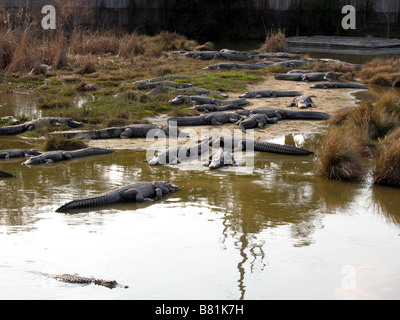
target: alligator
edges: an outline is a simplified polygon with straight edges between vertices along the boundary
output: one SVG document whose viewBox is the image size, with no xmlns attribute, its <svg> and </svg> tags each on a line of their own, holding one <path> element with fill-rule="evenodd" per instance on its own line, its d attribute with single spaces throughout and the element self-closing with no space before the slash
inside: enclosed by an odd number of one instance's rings
<svg viewBox="0 0 400 320">
<path fill-rule="evenodd" d="M 202 140 L 198 144 L 189 146 L 180 146 L 172 148 L 162 151 L 150 158 L 143 161 L 149 163 L 147 164 L 154 166 L 171 164 L 169 165 L 176 165 L 188 160 L 192 160 L 199 159 L 204 155 L 208 155 L 209 151 L 208 140 Z"/>
<path fill-rule="evenodd" d="M 146 83 L 138 85 L 138 89 L 141 90 L 145 90 L 157 88 L 162 87 L 184 88 L 188 88 L 193 86 L 191 84 L 181 83 L 170 81 L 159 81 L 161 82 L 156 82 Z"/>
<path fill-rule="evenodd" d="M 237 166 L 237 164 L 231 152 L 225 150 L 221 148 L 219 150 L 210 155 L 209 159 L 204 163 L 204 166 L 208 167 L 209 169 L 214 170 L 227 166 Z"/>
<path fill-rule="evenodd" d="M 234 105 L 218 106 L 214 104 L 205 104 L 203 105 L 197 105 L 193 107 L 190 108 L 190 110 L 195 110 L 201 112 L 207 113 L 212 112 L 220 112 L 234 110 L 243 110 L 243 108 L 242 106 Z"/>
<path fill-rule="evenodd" d="M 6 122 L 11 123 L 15 125 L 20 124 L 21 121 L 18 119 L 12 116 L 5 116 L 0 119 L 1 120 L 4 122 Z"/>
<path fill-rule="evenodd" d="M 162 77 L 147 79 L 136 81 L 129 84 L 136 85 L 147 83 L 151 83 L 165 81 L 183 80 L 188 80 L 188 78 L 179 76 L 170 76 L 166 77 Z"/>
<path fill-rule="evenodd" d="M 169 137 L 170 135 L 183 137 L 185 134 L 181 133 L 177 128 L 163 127 L 159 127 L 149 124 L 136 124 L 128 126 L 108 128 L 100 130 L 80 132 L 75 137 L 79 139 L 114 139 L 119 138 L 123 139 L 138 138 L 147 138 L 150 133 L 154 136 L 160 135 Z"/>
<path fill-rule="evenodd" d="M 9 149 L 7 150 L 0 150 L 0 159 L 5 159 L 7 160 L 13 158 L 22 158 L 32 156 L 37 156 L 42 154 L 43 153 L 36 150 L 32 150 L 14 149 Z"/>
<path fill-rule="evenodd" d="M 110 289 L 121 288 L 127 289 L 130 286 L 121 285 L 114 280 L 106 280 L 91 278 L 82 277 L 75 275 L 67 274 L 63 274 L 59 275 L 40 272 L 38 272 L 34 271 L 33 273 L 62 282 L 71 284 L 84 285 L 89 285 L 93 284 L 98 286 L 102 286 Z"/>
<path fill-rule="evenodd" d="M 312 64 L 311 62 L 300 60 L 284 60 L 286 61 L 277 62 L 272 65 L 274 67 L 294 68 L 300 68 L 298 67 L 308 66 Z"/>
<path fill-rule="evenodd" d="M 368 90 L 368 88 L 364 86 L 358 84 L 340 83 L 334 83 L 328 82 L 330 83 L 322 83 L 316 84 L 311 86 L 311 88 L 316 89 L 361 89 Z"/>
<path fill-rule="evenodd" d="M 16 177 L 12 175 L 2 171 L 0 171 L 0 178 L 14 178 Z"/>
<path fill-rule="evenodd" d="M 55 162 L 70 160 L 77 158 L 84 157 L 99 155 L 110 154 L 115 152 L 107 149 L 93 148 L 87 148 L 83 149 L 74 151 L 52 151 L 44 153 L 38 156 L 33 157 L 21 164 L 28 166 L 32 165 L 51 164 Z"/>
<path fill-rule="evenodd" d="M 172 87 L 158 87 L 148 92 L 148 96 L 149 95 L 164 93 L 168 93 L 173 92 L 183 94 L 207 95 L 212 95 L 212 94 L 220 96 L 224 98 L 228 98 L 229 96 L 225 94 L 218 91 L 214 91 L 206 89 L 200 88 L 192 88 L 194 87 L 177 89 Z"/>
<path fill-rule="evenodd" d="M 235 123 L 240 126 L 241 129 L 245 132 L 246 132 L 246 130 L 258 128 L 263 129 L 265 128 L 267 124 L 275 124 L 278 122 L 278 118 L 269 118 L 267 115 L 263 114 L 254 114 L 247 117 L 242 117 L 242 118 L 239 122 Z"/>
<path fill-rule="evenodd" d="M 341 73 L 332 72 L 329 72 L 325 73 L 309 73 L 305 74 L 301 73 L 287 74 L 279 74 L 275 75 L 275 79 L 277 80 L 296 81 L 311 82 L 326 81 L 330 81 L 330 82 L 338 78 L 343 74 Z"/>
<path fill-rule="evenodd" d="M 103 207 L 125 202 L 137 202 L 156 201 L 161 199 L 163 195 L 167 195 L 177 191 L 179 187 L 168 182 L 164 181 L 162 182 L 138 182 L 121 187 L 117 187 L 108 192 L 99 195 L 81 199 L 70 202 L 57 209 L 56 212 L 63 213 L 75 212 L 81 210 L 85 210 L 94 208 Z"/>
<path fill-rule="evenodd" d="M 264 114 L 268 116 L 268 118 L 277 118 L 279 121 L 284 120 L 308 120 L 325 121 L 330 119 L 332 117 L 328 114 L 319 112 L 297 111 L 291 111 L 282 109 L 262 108 L 250 110 L 242 110 L 235 112 L 243 116 L 248 116 L 252 114 Z"/>
<path fill-rule="evenodd" d="M 268 68 L 269 66 L 273 64 L 273 62 L 266 62 L 262 63 L 247 64 L 227 63 L 223 63 L 207 66 L 209 67 L 204 68 L 204 70 L 230 70 L 235 68 L 240 69 L 256 70 Z"/>
<path fill-rule="evenodd" d="M 283 91 L 263 90 L 257 90 L 259 91 L 254 91 L 245 93 L 240 96 L 240 98 L 244 98 L 248 99 L 255 98 L 267 98 L 288 97 L 295 97 L 303 95 L 302 93 L 295 91 Z"/>
<path fill-rule="evenodd" d="M 209 143 L 212 148 L 222 148 L 225 150 L 236 152 L 254 151 L 295 156 L 308 156 L 313 154 L 313 152 L 299 148 L 291 146 L 285 145 L 280 145 L 266 142 L 256 141 L 252 139 L 246 139 L 230 136 L 232 137 L 211 137 Z"/>
<path fill-rule="evenodd" d="M 317 107 L 313 101 L 312 98 L 316 98 L 316 96 L 314 95 L 308 96 L 310 95 L 301 95 L 303 96 L 296 97 L 294 100 L 288 107 L 296 107 L 302 109 L 317 108 Z"/>
<path fill-rule="evenodd" d="M 305 70 L 297 69 L 293 69 L 295 70 L 288 71 L 287 74 L 309 74 L 313 72 L 310 70 Z"/>
<path fill-rule="evenodd" d="M 78 122 L 69 118 L 41 118 L 43 119 L 33 120 L 22 124 L 11 126 L 0 127 L 0 135 L 15 135 L 23 133 L 29 131 L 35 130 L 36 126 L 41 123 L 47 123 L 51 125 L 55 125 L 57 126 L 61 125 L 65 125 L 71 128 L 75 128 L 82 127 L 84 123 Z"/>
<path fill-rule="evenodd" d="M 168 123 L 171 124 L 171 122 L 176 123 L 177 126 L 193 126 L 216 125 L 231 124 L 235 123 L 241 119 L 240 115 L 236 113 L 231 113 L 217 112 L 203 115 L 196 117 L 176 118 L 172 118 L 168 119 Z"/>
<path fill-rule="evenodd" d="M 199 96 L 180 95 L 178 96 L 169 102 L 172 104 L 177 105 L 185 104 L 194 105 L 199 104 L 197 105 L 208 104 L 214 104 L 218 106 L 231 105 L 245 106 L 249 104 L 248 100 L 243 99 L 233 100 L 224 100 L 207 97 Z"/>
</svg>

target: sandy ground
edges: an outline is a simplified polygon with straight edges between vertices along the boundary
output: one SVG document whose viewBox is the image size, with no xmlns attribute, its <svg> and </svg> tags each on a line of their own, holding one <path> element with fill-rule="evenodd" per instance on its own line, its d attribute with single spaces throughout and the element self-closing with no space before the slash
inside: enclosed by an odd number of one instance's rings
<svg viewBox="0 0 400 320">
<path fill-rule="evenodd" d="M 356 99 L 351 93 L 355 92 L 354 89 L 346 89 L 326 90 L 310 89 L 311 83 L 286 81 L 281 81 L 275 80 L 273 76 L 269 74 L 263 82 L 256 85 L 248 86 L 248 91 L 263 90 L 299 91 L 305 94 L 315 95 L 314 101 L 318 107 L 312 111 L 324 112 L 332 115 L 341 110 L 355 105 Z M 307 133 L 314 132 L 322 127 L 327 126 L 327 122 L 321 121 L 282 121 L 275 125 L 271 125 L 264 129 L 255 131 L 255 140 L 266 140 L 275 138 L 290 133 Z M 154 146 L 154 141 L 147 141 L 144 139 L 132 139 L 128 140 L 114 139 L 112 140 L 93 140 L 89 142 L 90 147 L 96 147 L 118 149 L 150 148 Z M 266 98 L 264 99 L 247 99 L 252 104 L 245 109 L 251 109 L 264 107 L 294 110 L 299 110 L 295 108 L 286 108 L 293 100 L 293 98 Z M 221 130 L 234 132 L 234 130 L 240 130 L 238 126 L 232 125 L 227 125 L 222 127 L 182 127 L 180 130 L 191 134 L 191 138 L 194 142 L 204 137 L 204 134 L 209 130 Z M 147 120 L 155 125 L 166 125 L 167 121 L 167 116 L 161 116 Z M 230 94 L 228 99 L 238 99 L 241 94 Z M 182 140 L 180 144 L 188 143 L 188 140 Z"/>
</svg>

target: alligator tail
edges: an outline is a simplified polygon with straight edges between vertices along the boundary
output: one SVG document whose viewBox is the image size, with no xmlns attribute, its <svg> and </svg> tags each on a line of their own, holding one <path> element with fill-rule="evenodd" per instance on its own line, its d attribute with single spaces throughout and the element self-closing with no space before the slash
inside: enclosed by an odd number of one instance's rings
<svg viewBox="0 0 400 320">
<path fill-rule="evenodd" d="M 116 195 L 105 195 L 103 196 L 91 197 L 89 198 L 78 200 L 73 201 L 66 204 L 56 210 L 56 212 L 61 213 L 66 213 L 81 210 L 93 208 L 104 207 L 118 202 L 120 198 Z"/>
<path fill-rule="evenodd" d="M 198 126 L 205 125 L 204 119 L 200 117 L 190 117 L 186 118 L 174 118 L 168 119 L 168 125 L 172 125 L 175 124 L 179 127 L 180 126 Z"/>
<path fill-rule="evenodd" d="M 299 148 L 291 146 L 274 144 L 270 143 L 256 142 L 254 142 L 254 149 L 255 151 L 272 153 L 279 154 L 297 156 L 308 156 L 313 154 L 313 152 Z"/>
<path fill-rule="evenodd" d="M 308 120 L 325 121 L 330 119 L 332 117 L 328 114 L 319 112 L 305 112 L 297 111 L 299 112 L 294 111 L 292 112 L 286 111 L 285 114 L 284 118 L 286 119 L 293 120 Z"/>
</svg>

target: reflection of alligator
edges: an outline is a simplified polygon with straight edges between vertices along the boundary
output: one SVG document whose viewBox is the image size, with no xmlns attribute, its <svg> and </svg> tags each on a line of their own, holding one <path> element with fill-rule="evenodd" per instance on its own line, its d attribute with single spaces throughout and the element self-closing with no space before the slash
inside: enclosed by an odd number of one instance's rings
<svg viewBox="0 0 400 320">
<path fill-rule="evenodd" d="M 89 148 L 73 151 L 52 151 L 44 153 L 38 156 L 33 157 L 28 160 L 21 165 L 27 165 L 27 166 L 31 165 L 50 164 L 60 161 L 71 160 L 76 158 L 107 154 L 114 153 L 114 151 L 106 149 L 94 148 Z"/>
<path fill-rule="evenodd" d="M 311 86 L 311 88 L 316 89 L 363 89 L 367 90 L 368 88 L 364 86 L 358 84 L 340 83 L 332 83 L 328 82 L 330 83 L 322 83 Z"/>
<path fill-rule="evenodd" d="M 287 97 L 295 97 L 300 96 L 303 94 L 302 93 L 295 91 L 285 91 L 287 92 L 268 90 L 258 90 L 260 91 L 254 91 L 245 93 L 239 97 L 242 98 L 247 98 L 245 99 L 252 98 L 268 98 Z"/>
<path fill-rule="evenodd" d="M 160 152 L 156 155 L 144 161 L 148 163 L 153 166 L 164 165 L 170 164 L 171 165 L 176 165 L 188 160 L 192 160 L 199 159 L 204 155 L 209 155 L 209 147 L 208 142 L 209 141 L 205 140 L 195 145 L 189 146 L 182 146 L 176 147 Z"/>
<path fill-rule="evenodd" d="M 74 275 L 66 274 L 58 275 L 39 272 L 33 272 L 33 273 L 62 282 L 72 284 L 85 285 L 89 285 L 93 284 L 95 285 L 107 287 L 107 288 L 112 289 L 119 287 L 126 289 L 130 287 L 128 286 L 124 286 L 119 284 L 114 280 L 106 280 L 91 278 L 82 277 Z"/>
<path fill-rule="evenodd" d="M 13 149 L 9 149 L 7 150 L 1 150 L 0 153 L 0 159 L 5 159 L 7 160 L 13 158 L 21 158 L 31 156 L 36 156 L 42 154 L 42 153 L 36 150 L 31 150 Z"/>
<path fill-rule="evenodd" d="M 190 108 L 190 110 L 195 110 L 201 112 L 207 113 L 212 112 L 221 112 L 233 110 L 243 110 L 243 108 L 242 106 L 234 105 L 218 106 L 214 104 L 205 104 L 203 105 L 197 105 L 193 107 Z"/>
<path fill-rule="evenodd" d="M 249 104 L 248 100 L 243 99 L 233 100 L 224 100 L 206 97 L 200 96 L 193 96 L 181 95 L 177 97 L 170 101 L 170 103 L 176 105 L 187 104 L 191 105 L 214 104 L 219 106 L 228 105 L 233 105 L 244 106 Z"/>
<path fill-rule="evenodd" d="M 178 126 L 193 126 L 216 125 L 231 124 L 235 123 L 241 119 L 240 115 L 236 113 L 231 113 L 218 112 L 202 115 L 197 117 L 175 118 L 168 119 L 168 122 L 171 126 L 172 122 Z"/>
<path fill-rule="evenodd" d="M 164 93 L 168 93 L 173 92 L 181 94 L 185 94 L 204 95 L 212 95 L 212 94 L 220 96 L 224 98 L 228 98 L 229 96 L 218 91 L 212 91 L 207 89 L 190 87 L 191 88 L 184 88 L 178 89 L 171 87 L 159 87 L 152 90 L 148 93 L 150 95 Z"/>
<path fill-rule="evenodd" d="M 259 127 L 257 128 L 263 129 L 265 128 L 267 124 L 275 124 L 279 121 L 278 120 L 277 118 L 269 118 L 267 115 L 263 114 L 253 114 L 248 117 L 244 117 L 238 122 L 237 123 L 244 132 L 249 129 L 253 129 Z"/>
<path fill-rule="evenodd" d="M 159 127 L 149 124 L 137 124 L 123 127 L 108 128 L 100 130 L 81 132 L 76 135 L 76 138 L 83 139 L 114 139 L 119 138 L 123 139 L 136 138 L 147 138 L 150 133 L 154 136 L 160 135 L 163 136 L 170 136 L 170 134 L 178 136 L 182 135 L 177 128 L 163 127 Z"/>
<path fill-rule="evenodd" d="M 291 107 L 296 107 L 302 109 L 316 108 L 317 107 L 313 101 L 312 98 L 316 98 L 316 96 L 312 95 L 313 96 L 307 95 L 301 95 L 303 96 L 296 97 L 293 102 L 288 106 Z"/>
<path fill-rule="evenodd" d="M 57 126 L 61 125 L 65 125 L 71 128 L 75 128 L 82 127 L 84 123 L 77 122 L 72 119 L 66 118 L 41 118 L 43 119 L 33 120 L 22 124 L 11 126 L 0 127 L 0 135 L 15 135 L 23 133 L 29 131 L 35 130 L 38 124 L 44 124 L 48 123 L 48 124 Z"/>
<path fill-rule="evenodd" d="M 173 185 L 168 182 L 138 182 L 122 187 L 118 187 L 108 192 L 99 195 L 70 202 L 59 208 L 56 212 L 64 213 L 73 212 L 99 207 L 103 207 L 124 202 L 142 202 L 161 199 L 165 195 L 170 194 L 178 190 L 178 186 Z"/>
<path fill-rule="evenodd" d="M 311 82 L 324 81 L 332 81 L 335 79 L 339 78 L 342 74 L 343 73 L 330 72 L 326 72 L 328 73 L 312 73 L 302 74 L 304 73 L 298 74 L 281 74 L 275 75 L 275 79 L 277 80 L 296 81 Z"/>
<path fill-rule="evenodd" d="M 16 177 L 12 175 L 2 171 L 0 171 L 0 178 L 14 178 Z"/>
<path fill-rule="evenodd" d="M 256 141 L 251 139 L 246 139 L 234 137 L 212 137 L 210 140 L 210 145 L 214 148 L 223 148 L 224 150 L 235 151 L 254 151 L 270 153 L 287 155 L 300 156 L 308 156 L 313 154 L 313 152 L 292 146 L 273 144 L 272 143 Z"/>
<path fill-rule="evenodd" d="M 231 152 L 225 150 L 221 148 L 220 149 L 211 155 L 210 156 L 208 160 L 204 163 L 204 166 L 208 167 L 212 170 L 215 170 L 221 168 L 225 166 L 237 166 L 237 164 Z"/>
<path fill-rule="evenodd" d="M 278 120 L 306 120 L 325 121 L 330 119 L 332 117 L 328 114 L 319 112 L 295 111 L 290 111 L 282 109 L 258 108 L 259 109 L 247 110 L 241 110 L 236 112 L 244 116 L 248 116 L 252 114 L 264 114 L 271 118 L 278 118 Z"/>
</svg>

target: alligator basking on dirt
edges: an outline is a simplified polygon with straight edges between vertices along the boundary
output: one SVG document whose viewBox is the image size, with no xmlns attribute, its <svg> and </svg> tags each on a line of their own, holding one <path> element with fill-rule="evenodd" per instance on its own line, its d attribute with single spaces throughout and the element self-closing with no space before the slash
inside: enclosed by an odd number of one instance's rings
<svg viewBox="0 0 400 320">
<path fill-rule="evenodd" d="M 204 140 L 195 145 L 187 146 L 180 146 L 168 149 L 160 152 L 154 156 L 144 161 L 153 166 L 166 165 L 176 165 L 181 163 L 185 161 L 199 159 L 204 155 L 209 155 L 209 145 L 208 140 Z"/>
<path fill-rule="evenodd" d="M 312 98 L 316 98 L 316 96 L 314 95 L 303 95 L 295 98 L 294 101 L 287 107 L 296 107 L 300 109 L 304 109 L 317 108 L 317 107 L 313 101 Z"/>
<path fill-rule="evenodd" d="M 231 113 L 217 112 L 215 113 L 211 113 L 203 115 L 196 117 L 174 118 L 168 119 L 169 126 L 173 124 L 177 126 L 198 126 L 217 125 L 232 124 L 238 122 L 241 118 L 240 114 L 235 113 Z"/>
<path fill-rule="evenodd" d="M 91 278 L 81 277 L 76 275 L 64 274 L 59 275 L 53 274 L 44 273 L 35 271 L 33 273 L 65 283 L 81 285 L 89 285 L 94 284 L 94 285 L 106 287 L 110 289 L 121 288 L 127 289 L 130 286 L 126 286 L 118 284 L 115 280 L 106 280 Z"/>
<path fill-rule="evenodd" d="M 134 85 L 138 85 L 142 84 L 159 82 L 166 81 L 172 81 L 176 82 L 173 80 L 188 80 L 188 78 L 179 76 L 166 76 L 168 77 L 163 77 L 153 78 L 136 81 L 132 83 L 129 84 Z"/>
<path fill-rule="evenodd" d="M 108 192 L 98 195 L 70 202 L 57 209 L 56 212 L 63 213 L 76 212 L 80 210 L 86 210 L 94 208 L 104 207 L 125 202 L 137 202 L 156 201 L 161 199 L 164 195 L 168 195 L 178 190 L 178 186 L 172 184 L 168 182 L 164 181 L 162 182 L 139 182 L 124 186 L 115 188 Z"/>
<path fill-rule="evenodd" d="M 207 113 L 214 112 L 221 112 L 233 110 L 241 110 L 245 109 L 241 106 L 235 105 L 218 106 L 214 104 L 205 104 L 203 105 L 197 105 L 193 107 L 190 108 L 190 110 L 195 110 L 201 112 Z"/>
<path fill-rule="evenodd" d="M 187 94 L 200 95 L 215 95 L 220 96 L 224 98 L 228 98 L 229 96 L 225 94 L 218 91 L 214 91 L 206 89 L 200 88 L 191 87 L 189 88 L 181 88 L 179 89 L 171 87 L 158 87 L 148 92 L 148 95 L 167 93 L 173 92 L 175 93 L 184 94 L 189 95 Z"/>
<path fill-rule="evenodd" d="M 275 75 L 275 79 L 277 80 L 296 81 L 311 82 L 326 81 L 332 81 L 339 78 L 339 77 L 343 75 L 342 73 L 330 72 L 326 72 L 328 73 L 309 73 L 305 74 L 301 73 L 297 74 L 296 73 L 290 74 L 281 74 Z"/>
<path fill-rule="evenodd" d="M 2 171 L 0 171 L 0 178 L 14 178 L 16 177 L 12 175 Z"/>
<path fill-rule="evenodd" d="M 33 157 L 21 164 L 28 166 L 32 165 L 51 164 L 55 162 L 70 160 L 77 158 L 114 153 L 114 151 L 106 149 L 94 148 L 88 148 L 74 151 L 52 151 L 44 153 L 38 156 Z"/>
<path fill-rule="evenodd" d="M 212 148 L 222 148 L 229 151 L 236 152 L 254 151 L 295 156 L 308 156 L 313 154 L 313 152 L 299 148 L 291 146 L 285 145 L 281 145 L 265 142 L 256 141 L 251 139 L 246 139 L 234 137 L 211 137 L 209 143 Z"/>
<path fill-rule="evenodd" d="M 193 105 L 214 104 L 218 106 L 231 105 L 245 106 L 249 104 L 248 100 L 243 99 L 231 100 L 226 100 L 211 98 L 210 97 L 196 96 L 181 95 L 177 97 L 170 101 L 171 104 L 176 105 L 180 105 L 184 104 Z"/>
<path fill-rule="evenodd" d="M 91 139 L 95 140 L 100 139 L 115 139 L 119 138 L 123 139 L 138 138 L 147 138 L 150 134 L 155 137 L 156 136 L 180 136 L 186 135 L 180 132 L 177 128 L 163 127 L 159 127 L 149 124 L 137 124 L 128 126 L 108 128 L 99 130 L 80 132 L 75 137 L 79 139 Z"/>
<path fill-rule="evenodd" d="M 189 88 L 193 86 L 191 84 L 175 82 L 173 81 L 160 81 L 158 82 L 154 82 L 139 84 L 138 87 L 139 90 L 145 90 L 159 88 L 166 87 L 177 88 L 175 89 L 182 88 Z"/>
<path fill-rule="evenodd" d="M 32 150 L 14 149 L 9 149 L 7 150 L 0 150 L 0 159 L 5 159 L 7 160 L 13 158 L 21 158 L 33 156 L 37 156 L 42 154 L 43 153 L 36 150 Z"/>
<path fill-rule="evenodd" d="M 311 86 L 312 89 L 359 89 L 368 90 L 368 88 L 364 86 L 358 84 L 342 83 L 334 83 L 328 82 L 330 83 L 322 83 L 316 84 Z"/>
<path fill-rule="evenodd" d="M 262 108 L 250 110 L 242 110 L 235 112 L 244 116 L 248 116 L 254 114 L 264 114 L 268 116 L 268 118 L 277 118 L 278 121 L 285 120 L 304 120 L 327 121 L 332 117 L 328 114 L 319 112 L 301 111 L 291 111 L 282 109 Z"/>
<path fill-rule="evenodd" d="M 219 150 L 210 155 L 209 159 L 204 163 L 204 167 L 205 166 L 212 170 L 216 170 L 223 167 L 228 166 L 237 166 L 237 164 L 231 152 L 225 150 L 221 148 Z"/>
<path fill-rule="evenodd" d="M 253 129 L 259 127 L 257 128 L 264 129 L 267 125 L 268 124 L 275 124 L 279 121 L 278 120 L 277 118 L 269 118 L 267 115 L 263 114 L 253 114 L 247 117 L 243 117 L 239 122 L 235 123 L 240 126 L 241 129 L 245 132 L 249 129 Z"/>
<path fill-rule="evenodd" d="M 78 128 L 83 126 L 83 123 L 77 122 L 75 120 L 68 118 L 41 118 L 43 119 L 33 120 L 22 124 L 10 126 L 0 127 L 0 135 L 17 135 L 23 133 L 27 131 L 31 131 L 36 129 L 37 125 L 42 124 L 48 124 L 54 126 L 58 126 L 65 125 L 71 128 Z"/>
<path fill-rule="evenodd" d="M 263 90 L 259 90 L 257 91 L 247 92 L 240 96 L 240 98 L 250 99 L 255 98 L 269 98 L 288 97 L 293 97 L 302 96 L 303 94 L 299 92 L 295 91 L 283 91 Z"/>
<path fill-rule="evenodd" d="M 211 65 L 203 69 L 206 70 L 229 70 L 237 68 L 238 69 L 242 69 L 255 70 L 268 68 L 270 65 L 275 64 L 272 62 L 264 63 L 247 64 L 227 63 L 222 63 L 214 65 Z"/>
</svg>

